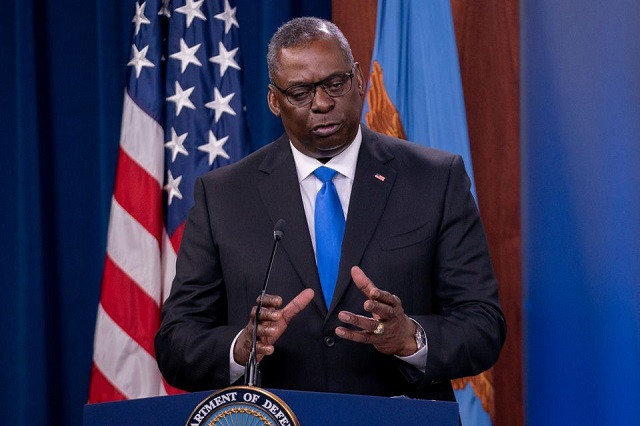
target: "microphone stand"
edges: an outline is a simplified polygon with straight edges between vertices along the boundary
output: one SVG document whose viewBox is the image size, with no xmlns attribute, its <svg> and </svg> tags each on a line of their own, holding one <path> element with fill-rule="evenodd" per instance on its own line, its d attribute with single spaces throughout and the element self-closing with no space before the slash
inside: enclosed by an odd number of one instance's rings
<svg viewBox="0 0 640 426">
<path fill-rule="evenodd" d="M 250 386 L 260 386 L 260 380 L 259 363 L 257 360 L 256 348 L 257 342 L 257 330 L 259 322 L 259 318 L 263 303 L 263 301 L 266 291 L 278 244 L 284 234 L 283 229 L 285 225 L 285 221 L 281 218 L 276 224 L 274 228 L 274 241 L 267 271 L 256 310 L 253 327 L 252 338 L 252 345 L 249 359 L 245 367 L 245 385 Z"/>
</svg>

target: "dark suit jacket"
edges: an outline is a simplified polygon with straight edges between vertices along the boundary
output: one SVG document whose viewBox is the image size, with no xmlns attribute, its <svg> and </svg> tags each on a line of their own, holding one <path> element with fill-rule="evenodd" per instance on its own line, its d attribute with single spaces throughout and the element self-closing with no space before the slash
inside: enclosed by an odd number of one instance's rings
<svg viewBox="0 0 640 426">
<path fill-rule="evenodd" d="M 498 303 L 497 286 L 492 269 L 485 236 L 461 157 L 380 135 L 363 127 L 363 140 L 358 159 L 346 225 L 337 285 L 330 309 L 325 308 L 292 154 L 286 135 L 235 164 L 211 172 L 198 179 L 195 186 L 195 204 L 188 217 L 177 262 L 177 270 L 171 293 L 163 308 L 163 320 L 155 342 L 157 361 L 164 376 L 170 384 L 191 391 L 229 386 L 229 351 L 233 339 L 247 322 L 263 282 L 272 245 L 274 224 L 281 218 L 288 224 L 271 272 L 268 293 L 280 295 L 286 304 L 305 287 L 315 289 L 315 299 L 291 323 L 275 346 L 275 353 L 261 361 L 262 387 L 379 395 L 403 395 L 433 399 L 453 399 L 449 379 L 476 374 L 494 365 L 505 337 L 505 322 Z M 334 334 L 340 309 L 368 315 L 363 309 L 364 296 L 351 281 L 350 268 L 358 264 L 377 286 L 400 297 L 407 314 L 420 322 L 428 337 L 428 356 L 425 374 L 392 356 L 382 355 L 371 346 L 342 340 Z"/>
</svg>

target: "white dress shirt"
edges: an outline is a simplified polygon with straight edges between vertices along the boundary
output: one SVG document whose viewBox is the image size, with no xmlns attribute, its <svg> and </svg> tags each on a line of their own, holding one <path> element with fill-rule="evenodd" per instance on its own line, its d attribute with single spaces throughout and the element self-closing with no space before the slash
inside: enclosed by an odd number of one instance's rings
<svg viewBox="0 0 640 426">
<path fill-rule="evenodd" d="M 290 141 L 290 144 L 294 159 L 304 208 L 314 252 L 316 252 L 315 233 L 315 199 L 323 184 L 313 173 L 318 167 L 325 166 L 337 171 L 332 180 L 336 188 L 346 220 L 360 146 L 362 141 L 362 135 L 360 127 L 354 141 L 342 152 L 325 163 L 304 154 L 295 148 Z"/>
</svg>

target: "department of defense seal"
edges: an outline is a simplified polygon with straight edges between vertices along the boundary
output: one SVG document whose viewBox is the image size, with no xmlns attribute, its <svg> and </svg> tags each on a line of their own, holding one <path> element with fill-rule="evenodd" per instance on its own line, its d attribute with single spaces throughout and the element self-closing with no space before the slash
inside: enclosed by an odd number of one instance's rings
<svg viewBox="0 0 640 426">
<path fill-rule="evenodd" d="M 261 388 L 245 386 L 232 386 L 224 389 L 209 396 L 198 405 L 191 414 L 185 426 L 232 426 L 239 425 L 299 426 L 299 422 L 292 411 L 285 402 L 275 395 Z"/>
</svg>

